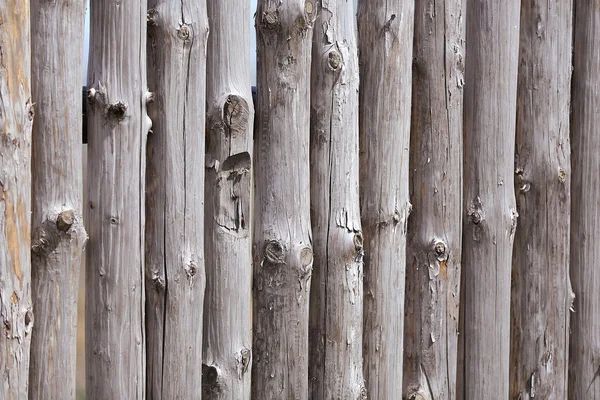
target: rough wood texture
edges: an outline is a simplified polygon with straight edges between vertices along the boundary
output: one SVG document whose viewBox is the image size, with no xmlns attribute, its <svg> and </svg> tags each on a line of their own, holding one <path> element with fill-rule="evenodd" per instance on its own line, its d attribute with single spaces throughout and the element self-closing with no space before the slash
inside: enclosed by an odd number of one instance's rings
<svg viewBox="0 0 600 400">
<path fill-rule="evenodd" d="M 410 170 L 410 192 L 413 211 L 409 219 L 408 230 L 405 319 L 404 387 L 403 392 L 406 399 L 456 399 L 457 356 L 462 227 L 462 134 L 465 39 L 464 0 L 415 0 L 415 36 L 414 41 Z"/>
<path fill-rule="evenodd" d="M 569 308 L 572 301 L 569 278 L 570 174 L 569 112 L 570 102 L 572 19 L 572 1 L 557 0 L 549 1 L 522 1 L 521 14 L 519 69 L 516 132 L 515 188 L 519 220 L 514 243 L 512 280 L 510 398 L 525 400 L 541 398 L 567 399 L 567 377 Z"/>
<path fill-rule="evenodd" d="M 246 23 L 251 17 L 250 2 L 243 0 L 208 0 L 208 13 L 211 29 L 208 44 L 207 79 L 207 113 L 206 208 L 205 213 L 206 229 L 205 238 L 207 286 L 204 319 L 204 338 L 203 394 L 205 398 L 240 400 L 250 399 L 251 355 L 251 304 L 252 260 L 251 247 L 252 181 L 251 158 L 253 150 L 253 131 L 254 109 L 251 90 L 250 73 L 250 26 Z"/>
<path fill-rule="evenodd" d="M 148 15 L 148 70 L 149 84 L 155 95 L 149 111 L 153 124 L 153 130 L 148 139 L 148 160 L 146 214 L 146 290 L 147 378 L 146 389 L 150 399 L 201 399 L 202 361 L 202 312 L 206 282 L 204 268 L 204 185 L 206 44 L 208 28 L 205 0 L 150 0 Z"/>
<path fill-rule="evenodd" d="M 140 0 L 92 0 L 91 5 L 90 59 L 88 81 L 88 149 L 89 155 L 88 174 L 89 202 L 86 206 L 86 216 L 89 239 L 86 251 L 86 390 L 88 399 L 143 399 L 145 395 L 144 273 L 144 198 L 146 139 L 151 123 L 146 111 L 146 104 L 150 97 L 146 84 L 146 4 Z"/>
<path fill-rule="evenodd" d="M 29 358 L 33 317 L 31 294 L 31 250 L 30 243 L 31 221 L 31 132 L 34 112 L 31 100 L 30 77 L 30 12 L 28 0 L 1 0 L 0 5 L 0 372 L 0 398 L 8 400 L 27 398 Z"/>
<path fill-rule="evenodd" d="M 358 24 L 361 74 L 360 109 L 360 193 L 365 255 L 364 292 L 364 373 L 369 398 L 376 399 L 398 398 L 402 394 L 404 302 L 407 222 L 410 211 L 408 178 L 413 40 L 414 1 L 386 0 L 361 0 L 358 6 Z"/>
<path fill-rule="evenodd" d="M 73 78 L 81 75 L 83 39 L 85 12 L 85 0 L 52 2 L 32 0 L 32 93 L 37 113 L 33 129 L 33 148 L 32 171 L 33 178 L 32 253 L 32 298 L 35 306 L 36 324 L 32 337 L 29 399 L 75 399 L 76 346 L 79 275 L 86 235 L 82 219 L 82 152 L 81 135 L 82 125 L 80 80 Z"/>
<path fill-rule="evenodd" d="M 310 219 L 309 137 L 310 123 L 310 69 L 312 33 L 312 23 L 316 16 L 316 3 L 309 0 L 291 0 L 284 2 L 273 0 L 259 0 L 256 16 L 258 61 L 258 128 L 256 134 L 256 208 L 253 243 L 254 251 L 253 351 L 252 386 L 252 397 L 263 399 L 308 399 L 308 328 L 310 287 L 313 259 Z"/>
<path fill-rule="evenodd" d="M 467 0 L 466 29 L 467 54 L 464 103 L 464 201 L 463 264 L 465 300 L 464 352 L 464 397 L 468 399 L 507 399 L 509 391 L 510 305 L 512 250 L 517 218 L 514 189 L 515 120 L 517 80 L 520 0 Z"/>
<path fill-rule="evenodd" d="M 358 96 L 359 78 L 355 15 L 352 2 L 344 0 L 322 0 L 318 18 L 315 25 L 312 59 L 311 126 L 311 200 L 314 258 L 310 303 L 310 331 L 309 386 L 311 399 L 361 399 L 366 397 L 362 368 L 363 239 L 361 228 L 358 185 L 359 175 L 358 133 Z"/>
<path fill-rule="evenodd" d="M 600 303 L 597 298 L 600 291 L 600 270 L 597 263 L 600 258 L 600 248 L 597 244 L 600 240 L 600 210 L 597 205 L 600 200 L 600 180 L 598 173 L 600 166 L 600 136 L 597 131 L 600 124 L 600 8 L 597 2 L 580 2 L 575 2 L 575 8 L 573 61 L 572 154 L 573 178 L 572 182 L 571 257 L 571 278 L 575 295 L 574 312 L 571 316 L 571 329 L 569 367 L 569 399 L 600 399 Z"/>
</svg>

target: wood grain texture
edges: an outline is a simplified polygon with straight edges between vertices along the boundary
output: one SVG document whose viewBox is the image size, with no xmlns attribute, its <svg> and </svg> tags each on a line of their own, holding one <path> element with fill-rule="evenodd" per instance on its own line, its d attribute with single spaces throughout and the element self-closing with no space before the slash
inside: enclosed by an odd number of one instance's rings
<svg viewBox="0 0 600 400">
<path fill-rule="evenodd" d="M 597 173 L 600 168 L 600 137 L 597 130 L 600 125 L 600 6 L 597 1 L 591 2 L 577 1 L 575 5 L 573 60 L 572 115 L 572 166 L 573 170 L 571 220 L 571 278 L 575 295 L 574 312 L 571 316 L 571 331 L 569 365 L 569 398 L 578 399 L 600 399 L 600 303 L 597 298 L 600 291 L 600 269 L 597 264 L 600 257 L 600 247 L 596 246 L 600 238 L 600 210 L 597 205 L 600 200 L 600 180 Z"/>
<path fill-rule="evenodd" d="M 253 264 L 254 272 L 252 397 L 263 399 L 308 399 L 308 335 L 309 301 L 313 259 L 310 218 L 309 137 L 310 123 L 310 70 L 312 39 L 312 26 L 318 6 L 314 1 L 292 0 L 284 2 L 273 0 L 259 0 L 256 16 L 258 64 L 258 128 L 256 133 L 255 184 L 255 217 L 253 247 Z"/>
<path fill-rule="evenodd" d="M 33 184 L 32 233 L 32 293 L 36 322 L 32 337 L 29 399 L 75 399 L 76 346 L 79 273 L 83 256 L 83 247 L 87 238 L 82 219 L 82 144 L 81 83 L 76 77 L 81 75 L 85 6 L 85 0 L 52 2 L 31 0 L 32 62 L 32 93 L 37 113 L 33 128 L 33 153 L 32 166 Z"/>
<path fill-rule="evenodd" d="M 150 0 L 148 4 L 148 70 L 149 84 L 155 99 L 149 106 L 149 113 L 153 123 L 153 130 L 148 139 L 148 162 L 146 204 L 146 260 L 145 279 L 146 295 L 147 373 L 146 391 L 149 399 L 200 399 L 202 374 L 202 312 L 206 282 L 204 264 L 204 183 L 206 48 L 208 29 L 206 1 Z"/>
<path fill-rule="evenodd" d="M 410 196 L 413 207 L 408 226 L 404 352 L 404 396 L 408 399 L 456 399 L 457 354 L 461 265 L 462 217 L 462 134 L 465 39 L 465 0 L 415 0 L 415 36 L 414 40 L 410 172 Z"/>
<path fill-rule="evenodd" d="M 512 250 L 518 214 L 515 206 L 514 176 L 515 126 L 519 30 L 520 0 L 497 1 L 493 0 L 467 0 L 466 27 L 466 61 L 464 107 L 464 179 L 463 243 L 464 303 L 464 333 L 460 335 L 464 343 L 464 369 L 461 374 L 464 384 L 464 399 L 509 398 L 510 303 Z"/>
<path fill-rule="evenodd" d="M 250 76 L 250 26 L 246 23 L 251 17 L 250 2 L 243 0 L 208 0 L 208 13 L 211 29 L 208 44 L 207 79 L 207 130 L 205 236 L 207 286 L 204 313 L 204 358 L 202 387 L 204 398 L 239 400 L 250 399 L 252 310 L 250 301 L 252 294 L 252 245 L 251 240 L 252 218 L 252 170 L 254 107 L 252 98 Z"/>
<path fill-rule="evenodd" d="M 0 398 L 8 400 L 27 399 L 31 335 L 34 321 L 31 294 L 31 249 L 30 245 L 31 219 L 31 145 L 34 111 L 31 98 L 30 7 L 29 0 L 2 0 L 0 4 L 0 325 Z"/>
<path fill-rule="evenodd" d="M 321 5 L 315 27 L 312 56 L 311 130 L 311 218 L 313 233 L 314 260 L 310 302 L 310 319 L 309 398 L 314 399 L 362 399 L 366 397 L 362 368 L 363 240 L 359 207 L 358 98 L 359 78 L 355 14 L 353 4 L 345 0 L 324 0 Z"/>
<path fill-rule="evenodd" d="M 570 197 L 571 167 L 570 162 L 569 121 L 571 76 L 572 1 L 535 1 L 521 2 L 520 47 L 516 131 L 515 187 L 519 221 L 514 242 L 512 280 L 510 398 L 526 400 L 541 398 L 567 399 L 567 373 L 569 320 L 569 308 L 572 301 L 569 277 Z"/>
<path fill-rule="evenodd" d="M 402 394 L 404 308 L 407 222 L 410 211 L 408 174 L 409 159 L 414 10 L 414 1 L 384 0 L 361 0 L 358 5 L 358 21 L 360 65 L 360 194 L 365 256 L 364 303 L 364 373 L 369 398 L 376 399 L 396 398 Z"/>
<path fill-rule="evenodd" d="M 146 104 L 150 97 L 146 83 L 146 3 L 140 0 L 123 2 L 119 0 L 91 0 L 90 56 L 88 82 L 88 200 L 86 217 L 89 239 L 86 251 L 86 388 L 88 399 L 145 399 L 145 391 L 144 273 L 144 210 L 146 139 L 151 123 L 146 110 Z"/>
</svg>

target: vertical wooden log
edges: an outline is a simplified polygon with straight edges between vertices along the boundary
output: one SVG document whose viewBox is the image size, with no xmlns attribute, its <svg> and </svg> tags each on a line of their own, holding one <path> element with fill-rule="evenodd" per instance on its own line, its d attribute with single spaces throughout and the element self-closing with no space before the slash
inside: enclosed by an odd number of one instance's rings
<svg viewBox="0 0 600 400">
<path fill-rule="evenodd" d="M 415 0 L 415 31 L 413 64 L 412 115 L 410 165 L 411 184 L 410 191 L 413 211 L 409 219 L 407 257 L 404 375 L 404 396 L 408 399 L 456 399 L 457 353 L 459 314 L 462 226 L 462 135 L 465 36 L 464 14 L 464 0 Z"/>
<path fill-rule="evenodd" d="M 509 398 L 510 305 L 512 250 L 517 218 L 514 189 L 515 118 L 516 104 L 520 0 L 497 1 L 493 0 L 467 0 L 466 29 L 467 53 L 464 106 L 464 208 L 463 261 L 465 301 L 464 358 L 464 396 L 468 399 Z"/>
<path fill-rule="evenodd" d="M 146 137 L 151 124 L 145 106 L 150 97 L 146 84 L 146 5 L 142 0 L 91 0 L 91 35 L 88 83 L 88 185 L 87 224 L 89 239 L 86 255 L 86 390 L 88 399 L 141 399 L 145 397 L 144 269 L 144 209 Z"/>
<path fill-rule="evenodd" d="M 33 129 L 33 157 L 32 161 L 33 189 L 32 296 L 35 307 L 36 323 L 32 338 L 29 399 L 75 399 L 75 391 L 77 314 L 79 275 L 86 235 L 82 219 L 82 145 L 81 82 L 77 78 L 81 73 L 85 8 L 85 0 L 52 2 L 32 0 L 31 20 L 32 38 L 32 92 L 37 114 Z"/>
<path fill-rule="evenodd" d="M 569 323 L 569 308 L 572 301 L 569 277 L 570 169 L 569 117 L 571 84 L 572 1 L 555 0 L 550 2 L 536 0 L 522 1 L 516 131 L 515 187 L 519 219 L 514 243 L 512 281 L 510 398 L 530 399 L 545 398 L 567 399 L 567 372 Z"/>
<path fill-rule="evenodd" d="M 314 258 L 310 303 L 310 337 L 309 386 L 311 399 L 363 399 L 366 395 L 362 367 L 363 240 L 359 209 L 358 97 L 359 79 L 355 16 L 353 3 L 345 0 L 323 0 L 315 26 L 312 56 L 311 126 L 311 200 Z"/>
<path fill-rule="evenodd" d="M 253 351 L 252 398 L 271 399 L 289 398 L 302 400 L 308 398 L 308 330 L 310 285 L 313 260 L 310 219 L 309 137 L 310 123 L 310 65 L 313 20 L 316 16 L 316 3 L 312 0 L 296 0 L 282 1 L 259 0 L 256 16 L 258 63 L 258 130 L 256 134 L 256 209 L 253 244 L 254 252 Z"/>
<path fill-rule="evenodd" d="M 386 0 L 361 0 L 358 7 L 358 24 L 361 73 L 360 110 L 360 184 L 362 221 L 365 240 L 364 319 L 364 371 L 369 399 L 397 398 L 402 392 L 404 303 L 407 222 L 410 211 L 408 178 L 413 40 L 414 1 Z"/>
<path fill-rule="evenodd" d="M 254 107 L 252 98 L 250 76 L 250 26 L 246 23 L 251 17 L 250 3 L 246 0 L 208 0 L 208 15 L 211 27 L 208 45 L 207 78 L 207 135 L 205 235 L 207 284 L 204 319 L 204 358 L 202 387 L 204 397 L 210 399 L 250 400 L 251 354 L 251 308 L 252 256 L 251 252 L 252 204 L 252 168 Z"/>
<path fill-rule="evenodd" d="M 148 140 L 148 161 L 146 215 L 146 322 L 147 344 L 147 396 L 152 399 L 199 399 L 201 395 L 202 363 L 202 314 L 205 288 L 204 255 L 204 183 L 206 48 L 208 25 L 205 0 L 149 0 L 148 5 L 148 69 L 149 85 L 156 94 L 148 109 L 154 126 Z"/>
<path fill-rule="evenodd" d="M 597 131 L 600 124 L 600 8 L 597 2 L 585 2 L 577 1 L 575 5 L 573 60 L 574 68 L 573 73 L 572 106 L 572 158 L 573 178 L 572 182 L 571 257 L 571 277 L 575 295 L 574 312 L 571 316 L 571 332 L 569 363 L 569 399 L 600 399 L 600 304 L 599 300 L 600 286 L 600 270 L 597 263 L 600 258 L 600 248 L 597 244 L 600 240 L 600 180 L 598 174 L 600 167 L 600 136 Z"/>
<path fill-rule="evenodd" d="M 2 0 L 0 4 L 0 376 L 0 398 L 8 400 L 27 398 L 28 389 L 29 361 L 33 316 L 31 294 L 31 249 L 30 245 L 31 219 L 31 136 L 34 111 L 31 99 L 30 78 L 31 55 L 30 50 L 30 2 L 26 0 Z"/>
</svg>

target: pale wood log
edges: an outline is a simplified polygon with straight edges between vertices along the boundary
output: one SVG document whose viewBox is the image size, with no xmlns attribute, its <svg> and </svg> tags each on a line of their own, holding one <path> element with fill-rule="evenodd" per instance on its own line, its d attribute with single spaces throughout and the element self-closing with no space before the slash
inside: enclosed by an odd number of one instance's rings
<svg viewBox="0 0 600 400">
<path fill-rule="evenodd" d="M 252 168 L 254 109 L 251 90 L 250 73 L 250 26 L 246 23 L 251 17 L 250 2 L 246 0 L 208 0 L 208 16 L 211 26 L 211 32 L 208 40 L 207 81 L 207 122 L 205 240 L 207 285 L 204 312 L 203 397 L 210 399 L 244 400 L 250 398 L 251 355 L 252 338 L 251 334 L 252 314 L 251 301 L 252 267 L 251 240 L 252 218 Z"/>
<path fill-rule="evenodd" d="M 571 167 L 570 163 L 569 118 L 571 83 L 572 0 L 539 1 L 522 1 L 521 10 L 519 66 L 516 132 L 515 188 L 519 221 L 514 242 L 511 306 L 511 341 L 510 398 L 525 400 L 541 398 L 567 399 L 567 375 L 569 320 L 569 308 L 572 301 L 569 278 L 570 196 Z"/>
<path fill-rule="evenodd" d="M 571 330 L 569 364 L 569 399 L 600 399 L 600 269 L 598 265 L 600 258 L 600 248 L 597 244 L 600 240 L 600 180 L 598 175 L 600 168 L 600 137 L 598 130 L 600 126 L 600 8 L 598 2 L 576 1 L 575 6 L 573 58 L 572 117 L 572 164 L 573 169 L 571 219 L 571 278 L 575 296 L 574 311 L 571 315 Z"/>
<path fill-rule="evenodd" d="M 1 0 L 0 5 L 0 377 L 0 398 L 8 400 L 27 399 L 31 335 L 34 320 L 31 295 L 31 204 L 31 156 L 32 122 L 34 118 L 34 108 L 31 100 L 30 5 L 29 0 Z"/>
<path fill-rule="evenodd" d="M 404 354 L 404 396 L 408 399 L 456 399 L 457 355 L 459 313 L 462 227 L 462 134 L 465 39 L 465 0 L 415 0 L 415 28 L 413 68 L 411 147 L 410 160 L 410 189 L 413 211 L 409 219 L 407 255 Z"/>
<path fill-rule="evenodd" d="M 154 127 L 148 139 L 148 163 L 146 203 L 146 263 L 145 276 L 146 298 L 147 376 L 146 390 L 149 399 L 200 399 L 202 374 L 202 314 L 205 288 L 204 251 L 204 178 L 206 63 L 206 43 L 209 32 L 205 0 L 149 0 L 148 5 L 148 80 L 155 99 L 149 106 L 149 113 Z"/>
<path fill-rule="evenodd" d="M 143 0 L 91 0 L 91 36 L 88 81 L 88 194 L 86 216 L 89 239 L 86 252 L 86 390 L 88 399 L 141 399 L 145 398 L 144 260 L 144 205 L 146 150 L 146 139 L 151 123 L 146 110 L 146 105 L 150 98 L 146 84 L 146 6 Z"/>
<path fill-rule="evenodd" d="M 464 382 L 464 399 L 507 399 L 509 393 L 510 307 L 512 249 L 518 214 L 515 206 L 514 177 L 515 128 L 520 4 L 520 0 L 467 0 L 466 15 L 466 59 L 464 110 L 464 186 L 463 232 L 464 316 L 464 332 L 460 334 L 464 343 L 464 370 L 460 372 Z"/>
<path fill-rule="evenodd" d="M 360 194 L 365 256 L 364 291 L 364 332 L 363 336 L 364 374 L 369 398 L 384 399 L 399 397 L 402 393 L 404 308 L 407 222 L 411 210 L 408 181 L 414 8 L 414 1 L 386 0 L 361 0 L 358 5 L 358 21 L 360 65 Z"/>
<path fill-rule="evenodd" d="M 284 2 L 268 0 L 259 0 L 256 16 L 258 63 L 258 126 L 256 134 L 255 184 L 255 217 L 253 247 L 253 264 L 254 272 L 252 397 L 262 399 L 308 399 L 308 328 L 310 288 L 313 259 L 310 219 L 309 137 L 310 123 L 310 73 L 312 25 L 316 16 L 317 4 L 310 0 L 291 0 Z"/>
<path fill-rule="evenodd" d="M 312 56 L 311 127 L 311 200 L 314 258 L 310 303 L 310 331 L 309 387 L 310 399 L 362 399 L 366 397 L 362 368 L 363 242 L 359 207 L 358 98 L 359 78 L 355 14 L 352 2 L 344 0 L 322 0 L 315 28 Z"/>
</svg>

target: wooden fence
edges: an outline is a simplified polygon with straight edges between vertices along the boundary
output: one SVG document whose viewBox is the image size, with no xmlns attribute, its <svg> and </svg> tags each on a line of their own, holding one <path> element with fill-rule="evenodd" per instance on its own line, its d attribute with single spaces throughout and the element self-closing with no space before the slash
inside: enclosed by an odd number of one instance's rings
<svg viewBox="0 0 600 400">
<path fill-rule="evenodd" d="M 78 274 L 85 249 L 86 390 L 88 399 L 437 399 L 600 399 L 600 30 L 600 8 L 597 1 L 549 0 L 359 0 L 357 16 L 349 0 L 259 0 L 255 16 L 258 60 L 256 101 L 252 99 L 249 50 L 251 9 L 249 0 L 91 0 L 91 42 L 85 120 L 81 112 L 81 74 L 85 0 L 0 0 L 0 399 L 75 399 Z M 87 191 L 83 202 L 82 133 L 88 142 Z"/>
</svg>

